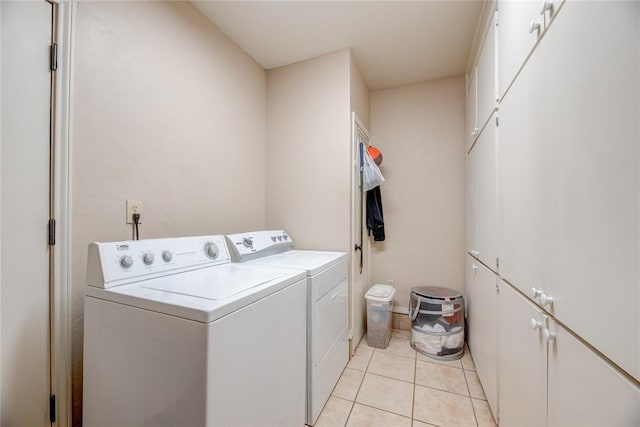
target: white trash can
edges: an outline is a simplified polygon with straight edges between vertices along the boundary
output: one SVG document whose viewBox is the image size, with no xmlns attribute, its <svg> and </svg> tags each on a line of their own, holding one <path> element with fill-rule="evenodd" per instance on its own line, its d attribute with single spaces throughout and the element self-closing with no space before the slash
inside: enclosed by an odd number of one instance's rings
<svg viewBox="0 0 640 427">
<path fill-rule="evenodd" d="M 396 289 L 389 285 L 377 284 L 371 287 L 364 296 L 367 301 L 367 343 L 369 346 L 382 349 L 387 347 L 391 336 L 392 320 L 392 311 L 393 299 Z"/>
</svg>

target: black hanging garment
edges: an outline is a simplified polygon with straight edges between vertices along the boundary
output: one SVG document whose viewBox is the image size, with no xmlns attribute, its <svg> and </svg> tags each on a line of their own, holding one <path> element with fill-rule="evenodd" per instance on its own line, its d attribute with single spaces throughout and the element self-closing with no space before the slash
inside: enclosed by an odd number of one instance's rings
<svg viewBox="0 0 640 427">
<path fill-rule="evenodd" d="M 366 199 L 366 216 L 368 235 L 374 234 L 374 241 L 385 241 L 385 236 L 382 201 L 380 187 L 378 186 L 367 192 Z"/>
</svg>

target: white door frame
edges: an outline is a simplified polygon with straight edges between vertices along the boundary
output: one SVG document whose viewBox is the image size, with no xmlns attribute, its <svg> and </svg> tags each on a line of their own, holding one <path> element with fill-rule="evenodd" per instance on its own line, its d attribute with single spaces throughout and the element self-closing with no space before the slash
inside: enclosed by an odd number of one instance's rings
<svg viewBox="0 0 640 427">
<path fill-rule="evenodd" d="M 364 281 L 367 288 L 369 287 L 370 276 L 369 249 L 370 243 L 366 235 L 366 206 L 362 205 L 361 217 L 359 219 L 357 213 L 360 209 L 361 199 L 365 196 L 359 183 L 360 178 L 359 165 L 359 143 L 358 130 L 362 131 L 369 141 L 369 132 L 356 113 L 352 111 L 351 129 L 352 133 L 351 144 L 351 227 L 349 261 L 350 265 L 349 276 L 349 323 L 350 355 L 354 354 L 356 347 L 364 333 L 365 325 L 360 323 L 363 313 L 356 311 L 356 300 L 362 296 L 356 295 L 357 277 Z M 356 252 L 354 246 L 360 243 L 363 256 L 363 271 L 360 273 L 360 253 Z M 362 237 L 359 236 L 361 221 L 362 223 Z M 360 188 L 360 195 L 356 189 Z"/>
<path fill-rule="evenodd" d="M 72 45 L 76 2 L 60 0 L 47 0 L 56 5 L 54 12 L 54 42 L 58 44 L 58 56 L 53 88 L 53 155 L 55 166 L 53 178 L 54 203 L 53 210 L 57 228 L 54 250 L 52 299 L 51 303 L 52 313 L 51 386 L 52 392 L 56 397 L 56 426 L 71 426 L 72 391 L 71 378 L 71 264 L 71 223 L 70 219 L 71 207 L 72 88 Z"/>
</svg>

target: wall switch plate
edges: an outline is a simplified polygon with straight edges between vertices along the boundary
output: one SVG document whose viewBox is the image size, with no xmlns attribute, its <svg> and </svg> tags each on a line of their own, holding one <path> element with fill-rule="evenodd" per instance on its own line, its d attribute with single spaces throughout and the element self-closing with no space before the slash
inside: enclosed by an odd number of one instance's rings
<svg viewBox="0 0 640 427">
<path fill-rule="evenodd" d="M 142 222 L 142 201 L 138 201 L 126 200 L 126 224 L 133 224 L 133 213 L 137 213 L 141 215 L 140 219 L 138 222 L 140 225 Z"/>
</svg>

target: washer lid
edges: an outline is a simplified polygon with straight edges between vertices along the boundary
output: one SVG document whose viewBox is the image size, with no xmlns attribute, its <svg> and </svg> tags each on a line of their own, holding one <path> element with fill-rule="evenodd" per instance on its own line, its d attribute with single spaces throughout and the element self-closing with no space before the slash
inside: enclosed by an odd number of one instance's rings
<svg viewBox="0 0 640 427">
<path fill-rule="evenodd" d="M 140 281 L 106 289 L 87 285 L 86 296 L 125 305 L 204 323 L 210 323 L 233 312 L 297 283 L 306 286 L 305 273 L 301 270 L 268 268 L 270 267 L 230 264 L 224 264 Z M 304 305 L 304 299 L 299 302 Z"/>
<path fill-rule="evenodd" d="M 413 287 L 412 290 L 413 293 L 429 298 L 444 299 L 448 300 L 462 297 L 462 293 L 456 290 L 442 287 L 437 287 L 424 286 L 420 287 Z"/>
<path fill-rule="evenodd" d="M 173 276 L 168 276 L 142 283 L 141 288 L 151 289 L 211 300 L 221 300 L 271 281 L 285 276 L 285 272 L 281 271 L 265 269 L 253 269 L 233 264 L 210 269 L 206 275 L 198 275 L 185 281 L 178 280 Z"/>
</svg>

